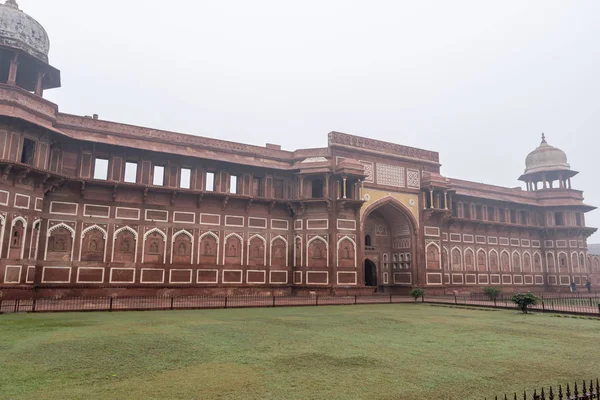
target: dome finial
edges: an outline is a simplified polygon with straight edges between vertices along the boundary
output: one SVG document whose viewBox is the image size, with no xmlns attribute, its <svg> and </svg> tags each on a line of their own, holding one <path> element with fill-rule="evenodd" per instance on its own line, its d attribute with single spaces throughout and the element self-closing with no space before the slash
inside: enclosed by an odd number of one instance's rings
<svg viewBox="0 0 600 400">
<path fill-rule="evenodd" d="M 542 134 L 542 143 L 547 143 L 546 140 L 545 134 L 543 132 Z"/>
<path fill-rule="evenodd" d="M 18 11 L 19 7 L 17 3 L 16 0 L 6 0 L 5 2 L 5 6 L 11 7 L 17 9 Z"/>
</svg>

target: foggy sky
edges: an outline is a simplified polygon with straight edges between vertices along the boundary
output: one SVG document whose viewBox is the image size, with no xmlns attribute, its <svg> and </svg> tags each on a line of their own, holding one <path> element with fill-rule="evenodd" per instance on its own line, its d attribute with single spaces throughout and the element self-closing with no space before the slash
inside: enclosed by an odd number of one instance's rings
<svg viewBox="0 0 600 400">
<path fill-rule="evenodd" d="M 327 146 L 327 132 L 335 130 L 440 152 L 443 175 L 511 187 L 522 186 L 516 179 L 523 173 L 525 156 L 539 145 L 541 133 L 545 132 L 549 143 L 566 151 L 572 168 L 582 173 L 573 179 L 574 188 L 584 190 L 587 204 L 600 205 L 600 186 L 596 178 L 600 121 L 600 45 L 600 2 L 596 0 L 478 1 L 224 0 L 52 0 L 18 0 L 20 7 L 44 25 L 51 39 L 50 63 L 62 71 L 62 88 L 46 92 L 46 98 L 58 104 L 62 112 L 89 115 L 96 113 L 109 120 L 260 145 L 277 143 L 287 150 Z M 600 227 L 600 210 L 587 214 L 587 225 Z M 589 239 L 589 243 L 600 242 L 600 233 Z"/>
</svg>

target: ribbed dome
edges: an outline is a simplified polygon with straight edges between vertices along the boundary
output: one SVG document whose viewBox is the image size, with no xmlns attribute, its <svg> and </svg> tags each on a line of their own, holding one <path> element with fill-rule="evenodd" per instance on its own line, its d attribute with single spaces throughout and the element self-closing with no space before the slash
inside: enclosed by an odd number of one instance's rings
<svg viewBox="0 0 600 400">
<path fill-rule="evenodd" d="M 540 172 L 561 171 L 570 170 L 570 166 L 568 163 L 567 157 L 565 152 L 548 144 L 545 139 L 545 135 L 542 135 L 542 141 L 539 147 L 528 155 L 526 159 L 526 167 L 525 174 Z"/>
<path fill-rule="evenodd" d="M 0 46 L 4 46 L 21 50 L 42 61 L 48 64 L 48 56 L 50 44 L 48 36 L 44 28 L 34 19 L 20 10 L 15 0 L 6 0 L 6 4 L 0 4 Z"/>
</svg>

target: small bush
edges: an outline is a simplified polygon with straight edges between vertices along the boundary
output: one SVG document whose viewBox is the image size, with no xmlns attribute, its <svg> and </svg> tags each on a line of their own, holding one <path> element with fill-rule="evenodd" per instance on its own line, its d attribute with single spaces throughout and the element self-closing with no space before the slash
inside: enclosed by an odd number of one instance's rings
<svg viewBox="0 0 600 400">
<path fill-rule="evenodd" d="M 485 296 L 489 298 L 491 300 L 496 300 L 502 293 L 501 289 L 500 289 L 496 287 L 485 287 L 483 290 Z"/>
<path fill-rule="evenodd" d="M 421 297 L 424 295 L 424 290 L 420 288 L 415 288 L 411 290 L 410 295 L 414 298 L 415 302 Z"/>
<path fill-rule="evenodd" d="M 517 293 L 513 295 L 511 299 L 519 308 L 524 314 L 528 313 L 529 306 L 536 305 L 540 299 L 532 293 L 528 292 L 527 294 Z"/>
</svg>

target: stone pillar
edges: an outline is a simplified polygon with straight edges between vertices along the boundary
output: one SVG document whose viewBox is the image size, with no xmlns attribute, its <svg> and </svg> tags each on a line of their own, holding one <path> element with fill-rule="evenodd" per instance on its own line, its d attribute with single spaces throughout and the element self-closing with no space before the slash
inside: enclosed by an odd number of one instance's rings
<svg viewBox="0 0 600 400">
<path fill-rule="evenodd" d="M 423 201 L 424 205 L 423 205 L 424 207 L 422 208 L 427 209 L 427 193 L 425 192 L 423 192 Z"/>
<path fill-rule="evenodd" d="M 547 189 L 547 184 L 546 175 L 543 175 L 543 189 Z"/>
<path fill-rule="evenodd" d="M 303 176 L 300 177 L 299 193 L 299 197 L 301 200 L 304 196 L 304 180 Z"/>
<path fill-rule="evenodd" d="M 343 177 L 343 199 L 346 199 L 347 197 L 347 178 L 345 177 Z"/>
<path fill-rule="evenodd" d="M 36 85 L 35 94 L 41 97 L 43 97 L 43 90 L 44 92 L 43 85 L 43 80 L 45 75 L 46 74 L 42 72 L 38 72 L 37 80 Z"/>
<path fill-rule="evenodd" d="M 444 209 L 447 210 L 448 210 L 448 198 L 447 191 L 444 191 Z"/>
<path fill-rule="evenodd" d="M 568 181 L 568 189 L 571 189 L 572 188 L 571 183 L 571 178 L 568 178 L 567 183 Z"/>
<path fill-rule="evenodd" d="M 565 188 L 564 180 L 563 179 L 562 175 L 559 175 L 560 187 L 561 188 Z"/>
<path fill-rule="evenodd" d="M 8 77 L 7 84 L 10 85 L 16 85 L 17 74 L 18 68 L 18 53 L 14 55 L 15 56 L 11 59 L 10 64 Z"/>
<path fill-rule="evenodd" d="M 329 175 L 327 174 L 325 175 L 324 188 L 324 192 L 323 190 L 324 196 L 325 198 L 329 198 Z"/>
<path fill-rule="evenodd" d="M 435 208 L 434 206 L 434 202 L 433 189 L 430 189 L 430 208 Z"/>
</svg>

